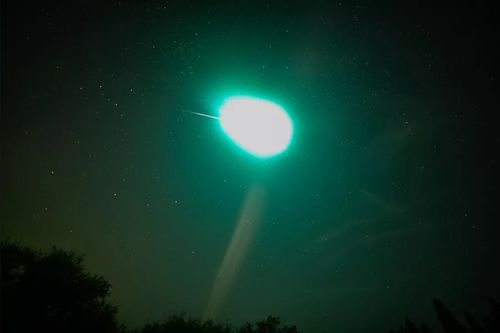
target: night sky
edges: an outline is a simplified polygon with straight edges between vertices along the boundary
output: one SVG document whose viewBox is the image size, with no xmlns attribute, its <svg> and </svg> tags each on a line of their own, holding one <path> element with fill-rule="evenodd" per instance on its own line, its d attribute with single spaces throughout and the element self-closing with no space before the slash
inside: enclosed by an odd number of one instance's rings
<svg viewBox="0 0 500 333">
<path fill-rule="evenodd" d="M 87 270 L 105 277 L 112 285 L 112 299 L 119 307 L 119 318 L 131 328 L 183 311 L 196 318 L 207 316 L 237 324 L 273 314 L 304 332 L 380 332 L 399 325 L 406 317 L 435 324 L 431 300 L 437 296 L 456 313 L 484 314 L 487 295 L 500 299 L 498 256 L 500 248 L 498 199 L 499 135 L 494 113 L 498 111 L 498 14 L 484 1 L 454 2 L 452 7 L 384 1 L 230 1 L 45 1 L 27 2 L 2 0 L 1 97 L 1 236 L 38 249 L 49 249 L 52 245 L 85 254 Z M 217 120 L 199 117 L 184 111 L 217 115 L 222 100 L 235 94 L 266 98 L 283 106 L 292 118 L 295 131 L 289 149 L 277 156 L 261 160 L 240 149 L 225 136 Z M 241 217 L 247 214 L 253 219 L 231 243 Z M 238 253 L 223 264 L 231 251 Z"/>
</svg>

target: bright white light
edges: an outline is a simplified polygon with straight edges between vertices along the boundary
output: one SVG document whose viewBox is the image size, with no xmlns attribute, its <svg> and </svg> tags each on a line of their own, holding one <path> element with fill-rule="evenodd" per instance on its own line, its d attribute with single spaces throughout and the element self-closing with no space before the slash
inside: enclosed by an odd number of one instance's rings
<svg viewBox="0 0 500 333">
<path fill-rule="evenodd" d="M 275 103 L 265 100 L 252 97 L 245 97 L 239 96 L 229 98 L 224 102 L 219 111 L 220 123 L 223 130 L 235 143 L 248 152 L 259 157 L 269 157 L 280 153 L 287 148 L 291 140 L 293 128 L 291 120 L 283 108 Z"/>
</svg>

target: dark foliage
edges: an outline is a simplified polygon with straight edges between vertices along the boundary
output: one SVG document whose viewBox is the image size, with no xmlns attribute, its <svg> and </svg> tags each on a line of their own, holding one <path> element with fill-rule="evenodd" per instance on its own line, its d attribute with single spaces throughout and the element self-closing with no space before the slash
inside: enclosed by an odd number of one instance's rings
<svg viewBox="0 0 500 333">
<path fill-rule="evenodd" d="M 298 333 L 298 332 L 295 326 L 281 326 L 279 318 L 270 316 L 263 320 L 253 324 L 249 323 L 244 324 L 238 329 L 233 329 L 230 325 L 217 324 L 210 320 L 204 321 L 187 318 L 183 315 L 174 315 L 161 322 L 147 323 L 143 329 L 138 332 L 143 333 L 234 333 Z"/>
<path fill-rule="evenodd" d="M 1 331 L 5 333 L 16 332 L 50 332 L 54 333 L 63 332 L 119 332 L 119 327 L 116 317 L 116 308 L 107 302 L 110 286 L 102 277 L 90 274 L 84 271 L 82 264 L 82 257 L 72 253 L 53 248 L 51 252 L 45 254 L 8 242 L 0 242 L 1 264 Z"/>
<path fill-rule="evenodd" d="M 468 324 L 470 328 L 470 332 L 473 333 L 486 333 L 486 331 L 474 317 L 468 313 L 465 313 L 464 315 Z"/>
<path fill-rule="evenodd" d="M 438 318 L 443 328 L 446 333 L 466 333 L 465 327 L 460 324 L 454 316 L 451 311 L 446 308 L 438 299 L 434 299 L 433 304 L 434 302 L 434 308 Z"/>
<path fill-rule="evenodd" d="M 183 315 L 174 315 L 161 322 L 147 323 L 140 332 L 143 333 L 211 333 L 231 333 L 232 329 L 230 326 L 216 323 L 211 320 L 204 321 L 187 318 Z"/>
<path fill-rule="evenodd" d="M 431 333 L 431 331 L 429 327 L 426 325 L 428 324 L 422 323 L 420 331 L 422 333 Z"/>
<path fill-rule="evenodd" d="M 298 333 L 296 326 L 285 326 L 281 327 L 279 318 L 271 316 L 266 317 L 268 318 L 254 324 L 246 323 L 236 332 L 241 333 Z"/>
<path fill-rule="evenodd" d="M 418 333 L 420 332 L 415 324 L 408 318 L 406 318 L 405 321 L 405 325 L 395 330 L 392 330 L 389 332 L 394 333 Z"/>
<path fill-rule="evenodd" d="M 485 325 L 489 333 L 490 332 L 500 332 L 500 303 L 499 303 L 495 300 L 491 298 L 487 298 L 491 308 L 490 316 L 485 319 Z"/>
<path fill-rule="evenodd" d="M 46 254 L 9 242 L 0 242 L 1 271 L 1 333 L 24 332 L 44 332 L 59 333 L 66 332 L 81 333 L 85 332 L 102 333 L 110 333 L 125 332 L 125 327 L 119 325 L 116 317 L 117 309 L 107 301 L 110 290 L 110 284 L 100 276 L 90 274 L 84 271 L 82 257 L 73 253 L 54 248 Z M 252 324 L 247 323 L 237 330 L 226 324 L 220 324 L 210 320 L 205 321 L 188 318 L 184 315 L 174 315 L 163 321 L 149 323 L 135 333 L 298 333 L 295 326 L 280 326 L 279 318 L 271 316 L 262 321 Z"/>
<path fill-rule="evenodd" d="M 435 311 L 445 333 L 496 333 L 500 332 L 500 304 L 491 298 L 487 301 L 489 301 L 491 308 L 490 315 L 481 323 L 469 313 L 465 313 L 464 316 L 467 326 L 461 324 L 455 317 L 450 310 L 447 309 L 442 302 L 436 299 L 433 302 Z M 422 324 L 420 331 L 408 317 L 405 321 L 405 325 L 395 330 L 390 330 L 391 333 L 431 333 L 431 331 L 426 324 Z"/>
</svg>

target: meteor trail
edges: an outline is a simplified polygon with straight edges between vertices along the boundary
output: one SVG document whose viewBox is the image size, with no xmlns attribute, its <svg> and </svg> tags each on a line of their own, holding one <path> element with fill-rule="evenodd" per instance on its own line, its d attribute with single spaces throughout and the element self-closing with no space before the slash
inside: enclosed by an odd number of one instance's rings
<svg viewBox="0 0 500 333">
<path fill-rule="evenodd" d="M 218 117 L 214 116 L 201 113 L 189 111 L 183 111 L 181 112 L 188 113 L 201 116 L 213 119 L 220 120 L 220 117 Z"/>
</svg>

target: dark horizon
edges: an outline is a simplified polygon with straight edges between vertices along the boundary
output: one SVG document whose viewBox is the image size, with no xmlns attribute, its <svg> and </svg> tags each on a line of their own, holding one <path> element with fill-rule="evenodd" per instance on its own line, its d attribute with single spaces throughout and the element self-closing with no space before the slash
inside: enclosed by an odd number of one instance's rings
<svg viewBox="0 0 500 333">
<path fill-rule="evenodd" d="M 0 240 L 8 239 L 36 249 L 47 250 L 52 246 L 85 254 L 85 268 L 105 278 L 112 286 L 111 299 L 119 307 L 119 319 L 131 328 L 184 311 L 195 318 L 211 317 L 238 324 L 260 320 L 271 314 L 279 316 L 283 323 L 297 325 L 301 333 L 384 331 L 401 326 L 406 317 L 438 327 L 431 301 L 438 298 L 456 314 L 466 311 L 479 318 L 488 310 L 487 296 L 500 301 L 499 237 L 500 229 L 497 202 L 499 141 L 496 118 L 500 29 L 493 3 L 486 1 L 458 1 L 453 6 L 361 1 L 258 2 L 150 1 L 93 1 L 20 3 L 12 0 L 1 3 L 1 117 Z M 295 129 L 288 150 L 267 160 L 253 157 L 228 140 L 216 120 L 193 116 L 187 112 L 217 116 L 222 100 L 235 95 L 254 96 L 276 102 L 288 112 Z"/>
<path fill-rule="evenodd" d="M 102 276 L 87 271 L 84 262 L 84 256 L 73 251 L 67 251 L 54 247 L 49 251 L 40 251 L 9 240 L 0 242 L 0 305 L 0 328 L 2 332 L 30 332 L 37 331 L 59 333 L 67 332 L 122 333 L 297 333 L 301 331 L 296 325 L 285 325 L 277 315 L 269 315 L 257 321 L 237 324 L 226 321 L 216 320 L 212 313 L 200 318 L 195 318 L 184 311 L 154 319 L 150 319 L 138 328 L 127 327 L 118 317 L 119 309 L 110 299 L 112 287 Z M 477 317 L 466 310 L 458 317 L 438 299 L 433 299 L 433 308 L 441 330 L 425 322 L 415 322 L 407 316 L 402 324 L 387 331 L 391 333 L 430 333 L 434 331 L 446 333 L 497 333 L 500 329 L 500 302 L 488 296 L 487 300 L 489 310 Z"/>
</svg>

